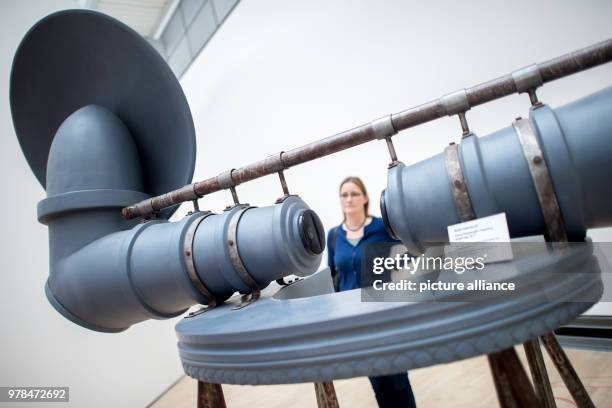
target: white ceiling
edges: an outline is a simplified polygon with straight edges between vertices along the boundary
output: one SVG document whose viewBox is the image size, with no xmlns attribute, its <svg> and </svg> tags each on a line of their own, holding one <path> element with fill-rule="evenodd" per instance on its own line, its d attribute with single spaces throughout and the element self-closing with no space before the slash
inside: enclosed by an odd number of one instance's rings
<svg viewBox="0 0 612 408">
<path fill-rule="evenodd" d="M 177 7 L 179 0 L 79 0 L 79 3 L 82 7 L 99 11 L 109 15 L 123 22 L 143 36 L 153 39 L 158 39 L 169 18 Z"/>
</svg>

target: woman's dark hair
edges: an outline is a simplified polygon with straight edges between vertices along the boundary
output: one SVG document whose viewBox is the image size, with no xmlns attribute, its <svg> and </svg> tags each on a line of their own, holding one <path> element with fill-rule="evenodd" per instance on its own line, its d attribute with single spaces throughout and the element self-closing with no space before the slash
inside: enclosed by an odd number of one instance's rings
<svg viewBox="0 0 612 408">
<path fill-rule="evenodd" d="M 349 176 L 344 179 L 340 184 L 339 189 L 339 193 L 341 190 L 343 185 L 350 182 L 350 183 L 354 183 L 359 189 L 364 196 L 368 197 L 368 201 L 364 204 L 364 209 L 366 217 L 370 216 L 368 211 L 369 205 L 369 198 L 365 185 L 362 180 L 358 177 L 353 176 Z"/>
</svg>

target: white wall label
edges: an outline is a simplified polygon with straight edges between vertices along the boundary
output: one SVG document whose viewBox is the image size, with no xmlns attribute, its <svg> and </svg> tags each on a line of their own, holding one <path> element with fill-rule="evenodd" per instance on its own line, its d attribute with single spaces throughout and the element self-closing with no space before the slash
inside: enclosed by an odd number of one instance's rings
<svg viewBox="0 0 612 408">
<path fill-rule="evenodd" d="M 511 260 L 513 259 L 513 253 L 510 244 L 510 237 L 505 212 L 494 215 L 453 225 L 447 227 L 450 245 L 445 247 L 445 252 L 447 256 L 480 256 L 484 257 L 486 263 L 490 263 Z M 506 244 L 493 244 L 495 243 L 508 243 Z M 465 243 L 479 243 L 477 244 L 467 244 Z"/>
<path fill-rule="evenodd" d="M 505 213 L 498 214 L 453 225 L 447 227 L 450 242 L 509 242 L 510 238 L 508 226 Z"/>
</svg>

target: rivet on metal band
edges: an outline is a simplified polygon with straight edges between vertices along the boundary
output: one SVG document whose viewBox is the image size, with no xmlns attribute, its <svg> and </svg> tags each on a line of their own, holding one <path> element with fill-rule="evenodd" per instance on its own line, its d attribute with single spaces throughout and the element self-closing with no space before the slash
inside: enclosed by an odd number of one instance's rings
<svg viewBox="0 0 612 408">
<path fill-rule="evenodd" d="M 547 165 L 545 161 L 534 130 L 528 119 L 519 119 L 512 123 L 521 145 L 531 176 L 542 213 L 546 226 L 547 238 L 554 242 L 567 242 L 567 235 L 566 230 Z"/>
<path fill-rule="evenodd" d="M 258 284 L 252 276 L 250 275 L 241 259 L 238 249 L 237 236 L 237 228 L 241 217 L 247 210 L 254 207 L 246 205 L 233 214 L 228 226 L 227 241 L 230 261 L 234 269 L 242 281 L 251 291 L 250 293 L 243 296 L 242 301 L 235 309 L 241 308 L 253 302 L 259 298 L 261 290 Z"/>
<path fill-rule="evenodd" d="M 476 218 L 465 182 L 458 155 L 458 144 L 451 144 L 445 149 L 444 154 L 445 165 L 454 203 L 461 222 L 469 221 Z"/>
<path fill-rule="evenodd" d="M 198 291 L 201 294 L 206 298 L 208 307 L 211 308 L 215 307 L 217 302 L 215 297 L 199 277 L 195 269 L 193 250 L 193 243 L 196 231 L 202 221 L 207 217 L 213 213 L 210 212 L 206 212 L 195 218 L 191 223 L 186 233 L 184 241 L 184 248 L 183 253 L 188 276 L 192 284 Z"/>
</svg>

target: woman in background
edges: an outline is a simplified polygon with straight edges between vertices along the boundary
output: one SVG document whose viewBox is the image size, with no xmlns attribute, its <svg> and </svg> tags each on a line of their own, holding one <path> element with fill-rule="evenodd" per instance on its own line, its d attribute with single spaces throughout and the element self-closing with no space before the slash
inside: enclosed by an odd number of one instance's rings
<svg viewBox="0 0 612 408">
<path fill-rule="evenodd" d="M 340 225 L 331 229 L 327 235 L 328 262 L 337 292 L 354 289 L 361 287 L 361 255 L 363 245 L 367 243 L 382 242 L 396 242 L 387 233 L 381 218 L 371 216 L 368 212 L 369 200 L 365 186 L 361 179 L 357 177 L 347 177 L 340 185 L 340 202 L 343 215 L 343 220 Z M 406 372 L 394 375 L 373 377 L 369 378 L 375 393 L 378 404 L 381 408 L 416 407 L 414 396 Z"/>
</svg>

